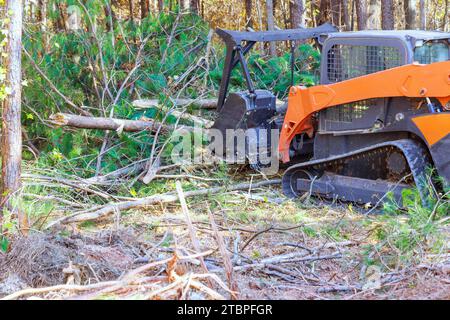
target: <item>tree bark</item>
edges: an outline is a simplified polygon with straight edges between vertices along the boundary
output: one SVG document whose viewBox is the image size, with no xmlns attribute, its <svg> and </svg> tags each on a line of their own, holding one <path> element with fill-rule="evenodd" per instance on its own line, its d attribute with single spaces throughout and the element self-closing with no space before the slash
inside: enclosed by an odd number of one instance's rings
<svg viewBox="0 0 450 320">
<path fill-rule="evenodd" d="M 448 14 L 449 5 L 448 0 L 445 0 L 444 14 L 442 26 L 442 30 L 447 31 L 447 26 L 448 18 L 449 12 Z"/>
<path fill-rule="evenodd" d="M 367 12 L 368 12 L 367 23 L 366 27 L 370 30 L 375 30 L 380 29 L 380 13 L 379 11 L 380 5 L 378 0 L 370 0 L 369 2 L 369 6 Z"/>
<path fill-rule="evenodd" d="M 129 13 L 130 17 L 129 17 L 132 24 L 134 24 L 134 5 L 133 0 L 129 0 Z"/>
<path fill-rule="evenodd" d="M 23 7 L 23 0 L 8 0 L 6 12 L 10 12 L 10 21 L 8 29 L 8 36 L 6 66 L 7 66 L 6 85 L 10 88 L 11 92 L 4 101 L 2 123 L 1 150 L 2 158 L 1 205 L 7 208 L 18 215 L 19 228 L 25 235 L 28 230 L 28 223 L 26 214 L 17 208 L 17 204 L 11 200 L 19 199 L 17 194 L 21 186 L 22 135 L 21 122 L 21 84 L 22 80 L 21 75 L 22 31 Z"/>
<path fill-rule="evenodd" d="M 190 11 L 193 13 L 198 15 L 199 11 L 199 1 L 197 0 L 190 0 Z"/>
<path fill-rule="evenodd" d="M 174 126 L 162 124 L 151 120 L 146 121 L 140 120 L 127 120 L 110 118 L 94 117 L 89 117 L 70 114 L 62 113 L 58 113 L 50 116 L 50 120 L 56 125 L 61 126 L 66 126 L 85 129 L 112 130 L 130 132 L 137 132 L 145 130 L 156 131 L 160 126 L 163 131 L 168 131 L 174 129 Z"/>
<path fill-rule="evenodd" d="M 291 24 L 291 28 L 295 29 L 296 28 L 304 28 L 305 26 L 305 21 L 304 17 L 305 9 L 305 5 L 304 0 L 294 0 L 290 1 L 290 12 Z"/>
<path fill-rule="evenodd" d="M 319 9 L 319 13 L 317 21 L 317 25 L 319 25 L 330 21 L 330 1 L 326 0 L 321 0 L 320 2 Z"/>
<path fill-rule="evenodd" d="M 341 15 L 342 15 L 343 23 L 343 27 L 344 31 L 349 31 L 351 26 L 350 24 L 349 9 L 349 0 L 342 0 Z"/>
<path fill-rule="evenodd" d="M 198 107 L 202 109 L 217 109 L 217 98 L 209 99 L 185 99 L 179 98 L 177 99 L 173 99 L 173 103 L 179 106 L 194 106 Z M 133 101 L 132 105 L 137 108 L 147 108 L 156 107 L 160 104 L 158 99 L 142 99 Z"/>
<path fill-rule="evenodd" d="M 421 0 L 419 1 L 420 13 L 420 29 L 422 30 L 426 30 L 426 11 L 425 0 Z"/>
<path fill-rule="evenodd" d="M 162 0 L 157 0 L 158 8 L 158 12 L 159 12 L 161 13 L 164 9 L 164 1 Z"/>
<path fill-rule="evenodd" d="M 358 30 L 363 30 L 367 29 L 367 7 L 366 0 L 356 0 L 356 12 L 357 20 Z"/>
<path fill-rule="evenodd" d="M 274 29 L 274 24 L 273 5 L 273 0 L 266 0 L 266 6 L 267 24 L 267 28 L 269 31 L 273 31 Z M 276 56 L 276 46 L 275 42 L 269 42 L 269 52 L 271 56 Z"/>
<path fill-rule="evenodd" d="M 405 21 L 405 29 L 415 29 L 416 27 L 416 0 L 404 0 Z"/>
<path fill-rule="evenodd" d="M 58 11 L 58 16 L 56 20 L 56 26 L 58 30 L 59 31 L 63 30 L 66 31 L 66 21 L 63 10 L 63 4 L 59 3 L 57 3 L 53 5 L 55 5 Z"/>
<path fill-rule="evenodd" d="M 245 4 L 246 22 L 246 28 L 253 28 L 253 24 L 252 9 L 252 0 L 245 0 Z"/>
<path fill-rule="evenodd" d="M 385 30 L 393 30 L 395 26 L 394 10 L 393 1 L 393 0 L 381 0 L 382 16 L 382 29 Z"/>
<path fill-rule="evenodd" d="M 332 24 L 339 27 L 341 24 L 340 18 L 341 4 L 342 2 L 339 0 L 331 0 L 330 3 L 330 12 L 331 20 Z"/>
<path fill-rule="evenodd" d="M 151 0 L 140 0 L 141 10 L 141 19 L 145 19 L 148 16 L 150 8 L 150 4 L 149 1 Z"/>
</svg>

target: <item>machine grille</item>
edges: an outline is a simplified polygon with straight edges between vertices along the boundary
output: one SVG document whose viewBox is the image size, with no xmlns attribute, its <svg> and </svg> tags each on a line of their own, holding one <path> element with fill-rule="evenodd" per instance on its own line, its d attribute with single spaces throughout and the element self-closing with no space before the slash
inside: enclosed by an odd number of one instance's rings
<svg viewBox="0 0 450 320">
<path fill-rule="evenodd" d="M 331 82 L 338 82 L 365 75 L 392 68 L 402 64 L 402 60 L 400 52 L 398 48 L 389 46 L 341 45 L 336 44 L 331 47 L 327 54 L 327 66 L 328 80 Z M 370 99 L 333 107 L 326 110 L 326 117 L 327 121 L 350 123 L 363 117 L 366 111 L 372 106 L 376 104 L 376 99 Z"/>
<path fill-rule="evenodd" d="M 331 121 L 346 122 L 353 122 L 354 120 L 361 119 L 366 111 L 372 106 L 376 104 L 376 99 L 365 100 L 359 101 L 352 103 L 334 107 L 328 109 L 327 116 L 327 120 Z"/>
<path fill-rule="evenodd" d="M 389 46 L 366 46 L 360 45 L 356 46 L 352 45 L 333 45 L 329 51 L 327 56 L 328 76 L 329 81 L 333 82 L 337 82 L 388 69 L 401 65 L 401 55 L 398 48 Z"/>
</svg>

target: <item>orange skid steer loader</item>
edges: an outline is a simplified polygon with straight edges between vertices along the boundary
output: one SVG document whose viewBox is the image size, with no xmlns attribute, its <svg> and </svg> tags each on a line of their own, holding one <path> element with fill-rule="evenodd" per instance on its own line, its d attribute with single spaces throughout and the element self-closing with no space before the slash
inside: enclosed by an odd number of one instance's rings
<svg viewBox="0 0 450 320">
<path fill-rule="evenodd" d="M 271 155 L 290 165 L 283 174 L 282 185 L 284 193 L 292 198 L 307 192 L 329 199 L 337 199 L 364 204 L 379 204 L 385 199 L 388 192 L 401 204 L 403 190 L 416 187 L 425 203 L 432 190 L 442 190 L 450 186 L 450 33 L 418 30 L 338 32 L 332 25 L 325 24 L 313 29 L 298 29 L 263 32 L 241 32 L 218 29 L 217 33 L 225 42 L 227 51 L 218 103 L 219 115 L 213 127 L 223 132 L 240 129 L 246 130 L 279 129 L 278 154 Z M 320 84 L 309 88 L 292 84 L 289 93 L 287 107 L 279 107 L 272 91 L 255 89 L 245 56 L 257 42 L 290 41 L 294 49 L 297 40 L 314 39 L 321 51 Z M 245 91 L 228 93 L 231 71 L 239 64 L 248 87 Z"/>
</svg>

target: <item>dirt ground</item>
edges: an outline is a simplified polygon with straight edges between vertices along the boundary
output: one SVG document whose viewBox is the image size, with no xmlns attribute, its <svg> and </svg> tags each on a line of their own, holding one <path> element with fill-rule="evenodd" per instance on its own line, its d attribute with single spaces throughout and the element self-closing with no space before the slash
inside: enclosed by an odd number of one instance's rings
<svg viewBox="0 0 450 320">
<path fill-rule="evenodd" d="M 151 207 L 126 213 L 114 221 L 108 220 L 101 223 L 86 223 L 64 226 L 50 232 L 33 232 L 30 237 L 13 239 L 8 253 L 0 255 L 0 296 L 10 299 L 217 299 L 225 298 L 254 299 L 450 299 L 450 255 L 448 249 L 442 253 L 414 252 L 421 258 L 402 262 L 403 257 L 392 257 L 390 252 L 379 252 L 379 260 L 369 254 L 377 263 L 367 263 L 368 253 L 376 242 L 373 238 L 374 230 L 379 222 L 376 217 L 365 216 L 348 208 L 325 206 L 301 207 L 291 201 L 268 198 L 264 193 L 250 199 L 245 192 L 235 192 L 212 197 L 188 201 L 188 212 L 192 226 L 178 203 Z"/>
</svg>

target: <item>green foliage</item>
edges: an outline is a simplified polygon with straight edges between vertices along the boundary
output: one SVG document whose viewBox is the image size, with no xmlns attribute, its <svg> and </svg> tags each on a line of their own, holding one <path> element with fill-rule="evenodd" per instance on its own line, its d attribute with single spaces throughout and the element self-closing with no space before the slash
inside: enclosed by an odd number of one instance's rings
<svg viewBox="0 0 450 320">
<path fill-rule="evenodd" d="M 7 238 L 2 235 L 0 237 L 0 250 L 6 253 L 8 249 L 9 245 L 9 242 Z"/>
<path fill-rule="evenodd" d="M 44 167 L 51 166 L 66 173 L 75 171 L 86 178 L 96 172 L 96 162 L 105 132 L 81 130 L 70 131 L 43 125 L 50 115 L 59 112 L 80 113 L 68 105 L 62 97 L 49 87 L 48 79 L 65 96 L 77 106 L 89 106 L 88 111 L 97 116 L 109 115 L 112 109 L 115 117 L 127 119 L 152 118 L 172 123 L 177 120 L 172 116 L 165 118 L 165 113 L 172 104 L 169 98 L 178 95 L 195 98 L 204 93 L 215 97 L 220 84 L 224 59 L 224 46 L 219 40 L 214 39 L 207 70 L 201 66 L 188 71 L 206 56 L 209 28 L 208 24 L 196 15 L 163 12 L 149 16 L 138 23 L 115 19 L 112 30 L 108 25 L 109 18 L 105 17 L 103 7 L 99 1 L 84 1 L 84 9 L 77 0 L 56 1 L 69 13 L 77 12 L 81 13 L 81 30 L 55 32 L 43 31 L 32 24 L 24 35 L 23 44 L 48 80 L 39 73 L 28 58 L 23 59 L 27 86 L 24 85 L 23 124 L 34 143 L 43 152 L 37 162 Z M 290 84 L 290 53 L 271 58 L 264 57 L 255 49 L 249 55 L 249 64 L 256 87 L 271 89 L 281 98 L 285 97 Z M 133 161 L 150 156 L 153 139 L 148 133 L 136 134 L 123 133 L 119 136 L 113 133 L 107 151 L 103 156 L 102 169 L 103 174 L 122 167 Z M 309 45 L 305 44 L 297 48 L 294 82 L 298 84 L 310 85 L 317 81 L 316 72 L 319 62 L 319 52 Z M 135 110 L 130 101 L 140 97 L 157 97 L 166 109 Z M 246 87 L 240 68 L 235 68 L 231 81 L 231 90 L 241 90 Z M 49 18 L 55 29 L 60 13 L 58 8 L 49 3 Z M 168 136 L 161 135 L 158 142 L 161 146 Z M 168 156 L 171 146 L 169 142 L 163 155 Z M 33 155 L 29 154 L 25 158 L 32 159 Z"/>
<path fill-rule="evenodd" d="M 427 205 L 423 205 L 422 201 L 417 190 L 416 189 L 403 191 L 403 206 L 399 207 L 395 202 L 391 201 L 386 203 L 384 207 L 384 214 L 376 218 L 374 224 L 373 235 L 377 242 L 374 246 L 376 252 L 384 253 L 384 262 L 388 263 L 408 262 L 420 258 L 420 254 L 424 250 L 431 250 L 437 252 L 441 251 L 445 243 L 445 234 L 441 232 L 442 227 L 447 223 L 445 218 L 450 211 L 450 199 L 448 189 L 446 194 L 441 195 L 437 198 L 429 197 Z M 366 255 L 373 251 L 367 250 Z"/>
</svg>

